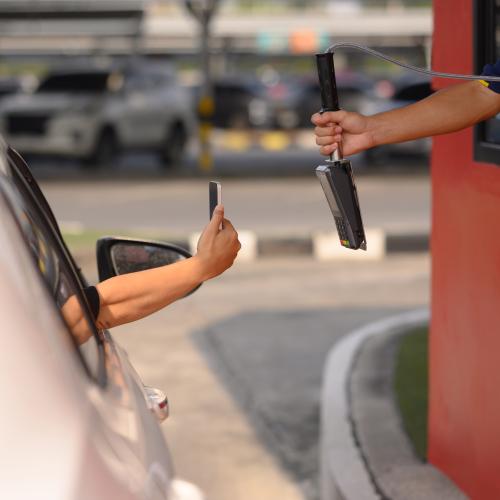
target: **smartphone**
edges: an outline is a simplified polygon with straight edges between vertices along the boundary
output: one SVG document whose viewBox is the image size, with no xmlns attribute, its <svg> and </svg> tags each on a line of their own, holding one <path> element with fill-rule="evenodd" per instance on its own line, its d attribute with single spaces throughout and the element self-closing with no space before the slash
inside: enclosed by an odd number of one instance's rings
<svg viewBox="0 0 500 500">
<path fill-rule="evenodd" d="M 216 181 L 209 181 L 209 219 L 211 220 L 216 206 L 222 203 L 221 190 L 221 183 Z"/>
</svg>

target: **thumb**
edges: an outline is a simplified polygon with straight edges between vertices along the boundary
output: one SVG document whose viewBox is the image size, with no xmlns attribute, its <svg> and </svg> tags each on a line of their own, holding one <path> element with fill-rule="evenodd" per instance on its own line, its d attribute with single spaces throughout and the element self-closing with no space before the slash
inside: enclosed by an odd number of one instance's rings
<svg viewBox="0 0 500 500">
<path fill-rule="evenodd" d="M 224 205 L 220 204 L 215 207 L 215 208 L 211 219 L 209 223 L 207 228 L 209 231 L 218 232 L 224 218 Z"/>
</svg>

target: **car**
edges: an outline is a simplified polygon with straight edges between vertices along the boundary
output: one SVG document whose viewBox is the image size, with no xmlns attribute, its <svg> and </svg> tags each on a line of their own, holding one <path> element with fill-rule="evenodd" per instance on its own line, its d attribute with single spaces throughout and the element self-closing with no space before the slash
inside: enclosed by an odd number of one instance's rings
<svg viewBox="0 0 500 500">
<path fill-rule="evenodd" d="M 319 84 L 316 78 L 309 77 L 305 78 L 290 80 L 287 84 L 289 88 L 288 94 L 283 93 L 284 98 L 281 99 L 281 104 L 278 104 L 278 109 L 289 111 L 283 115 L 288 117 L 288 124 L 294 123 L 294 127 L 305 128 L 311 128 L 311 116 L 320 110 L 321 106 L 321 96 Z M 338 71 L 336 75 L 336 81 L 340 104 L 342 108 L 354 111 L 359 111 L 370 92 L 374 81 L 358 72 L 345 70 L 346 71 Z M 281 120 L 281 124 L 283 128 L 293 128 L 288 126 L 286 121 Z M 277 120 L 279 124 L 279 113 L 276 113 Z M 290 116 L 295 116 L 295 121 L 291 120 Z"/>
<path fill-rule="evenodd" d="M 3 101 L 0 107 L 0 130 L 7 142 L 22 154 L 60 156 L 83 160 L 84 164 L 92 167 L 111 165 L 122 152 L 130 150 L 147 150 L 160 154 L 163 166 L 170 167 L 181 162 L 194 125 L 191 98 L 186 89 L 177 83 L 172 66 L 142 61 L 130 61 L 122 64 L 90 65 L 78 64 L 72 67 L 52 70 L 41 82 L 33 93 L 24 93 Z"/>
<path fill-rule="evenodd" d="M 311 78 L 281 77 L 274 70 L 268 69 L 268 74 L 272 77 L 258 78 L 254 76 L 235 76 L 228 75 L 214 79 L 213 88 L 215 106 L 214 125 L 219 128 L 256 128 L 289 130 L 299 128 L 309 128 L 311 115 L 320 109 L 320 91 L 317 79 Z M 340 98 L 344 108 L 358 110 L 368 91 L 372 86 L 372 81 L 359 73 L 348 71 L 341 71 L 337 76 L 337 82 Z M 198 100 L 200 90 L 196 86 L 193 90 L 194 102 Z"/>
<path fill-rule="evenodd" d="M 176 477 L 166 443 L 158 423 L 168 417 L 168 402 L 161 390 L 144 386 L 124 351 L 107 330 L 97 330 L 83 290 L 87 282 L 64 242 L 52 211 L 26 164 L 18 153 L 1 141 L 0 146 L 0 279 L 0 327 L 2 347 L 0 351 L 0 394 L 2 401 L 0 433 L 1 450 L 0 497 L 15 500 L 34 498 L 56 500 L 107 500 L 117 498 L 131 500 L 200 500 L 204 497 L 198 488 Z M 101 278 L 165 264 L 190 256 L 187 251 L 165 243 L 107 237 L 99 242 L 99 273 Z M 73 326 L 67 319 L 69 303 L 81 312 L 82 325 L 91 337 L 81 344 Z"/>
<path fill-rule="evenodd" d="M 227 129 L 235 128 L 240 129 L 262 126 L 264 118 L 262 107 L 263 101 L 264 86 L 256 77 L 226 75 L 226 76 L 215 78 L 212 83 L 212 87 L 214 104 L 214 113 L 212 118 L 213 124 L 216 128 Z M 198 105 L 201 93 L 201 89 L 200 85 L 193 85 L 191 89 L 193 106 L 196 111 Z"/>
<path fill-rule="evenodd" d="M 23 91 L 25 87 L 21 78 L 11 77 L 3 76 L 5 77 L 0 77 L 0 100 L 8 96 L 19 93 Z"/>
</svg>

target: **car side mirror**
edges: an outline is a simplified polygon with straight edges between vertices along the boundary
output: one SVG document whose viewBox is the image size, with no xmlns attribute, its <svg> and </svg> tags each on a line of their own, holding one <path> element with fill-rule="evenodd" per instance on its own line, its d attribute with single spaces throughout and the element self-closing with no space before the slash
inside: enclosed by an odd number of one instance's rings
<svg viewBox="0 0 500 500">
<path fill-rule="evenodd" d="M 143 240 L 121 237 L 104 237 L 97 240 L 96 249 L 99 280 L 102 281 L 115 276 L 151 269 L 171 264 L 192 257 L 192 255 L 185 249 L 174 244 L 166 243 L 150 240 Z M 199 288 L 200 284 L 186 295 L 189 295 Z"/>
</svg>

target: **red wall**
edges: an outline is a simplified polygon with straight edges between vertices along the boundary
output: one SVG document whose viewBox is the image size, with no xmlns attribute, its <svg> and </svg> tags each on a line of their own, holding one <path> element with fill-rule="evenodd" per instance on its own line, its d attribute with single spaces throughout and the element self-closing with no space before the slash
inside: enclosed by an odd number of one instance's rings
<svg viewBox="0 0 500 500">
<path fill-rule="evenodd" d="M 435 138 L 432 159 L 433 213 L 432 228 L 432 305 L 430 375 L 429 459 L 452 479 L 472 498 L 481 500 L 500 499 L 500 166 L 473 163 L 473 136 L 470 130 Z M 454 72 L 473 72 L 473 0 L 434 0 L 435 23 L 433 53 L 433 69 Z"/>
</svg>

